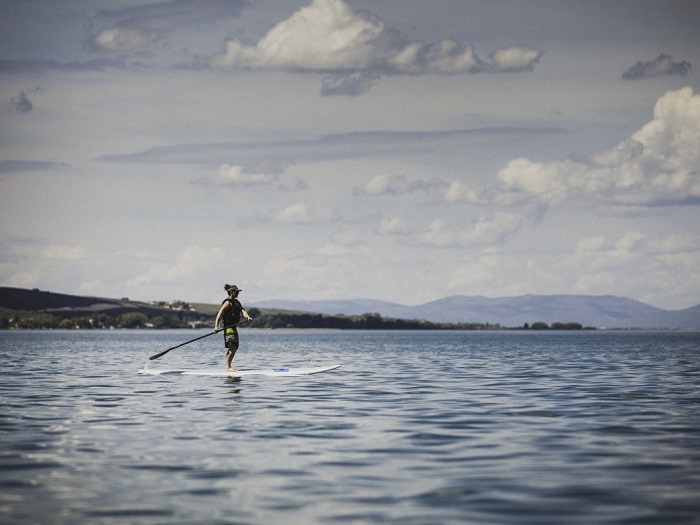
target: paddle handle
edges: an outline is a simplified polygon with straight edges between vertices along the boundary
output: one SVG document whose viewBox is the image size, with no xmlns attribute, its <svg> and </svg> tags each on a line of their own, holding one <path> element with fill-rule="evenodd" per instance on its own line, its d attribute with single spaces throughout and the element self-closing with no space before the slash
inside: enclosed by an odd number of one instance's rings
<svg viewBox="0 0 700 525">
<path fill-rule="evenodd" d="M 226 328 L 231 328 L 229 327 L 225 327 L 221 330 L 217 329 L 212 332 L 188 341 L 167 349 L 159 353 L 149 357 L 149 360 L 153 360 L 161 357 L 171 351 L 175 349 L 188 344 L 202 339 L 218 333 Z M 234 328 L 239 325 L 250 321 L 246 320 L 233 325 Z"/>
</svg>

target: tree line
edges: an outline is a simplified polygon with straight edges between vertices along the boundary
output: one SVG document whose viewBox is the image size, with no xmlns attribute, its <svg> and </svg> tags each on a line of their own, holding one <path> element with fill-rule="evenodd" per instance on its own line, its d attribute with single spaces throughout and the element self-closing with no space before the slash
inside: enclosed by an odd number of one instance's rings
<svg viewBox="0 0 700 525">
<path fill-rule="evenodd" d="M 160 329 L 196 327 L 196 321 L 174 314 L 157 315 L 140 312 L 129 312 L 118 314 L 71 315 L 29 311 L 11 311 L 5 310 L 0 313 L 0 329 L 121 329 L 144 328 L 156 328 Z"/>
<path fill-rule="evenodd" d="M 167 312 L 148 309 L 113 313 L 100 313 L 88 315 L 84 313 L 28 311 L 0 309 L 0 329 L 165 329 L 188 328 L 213 328 L 214 316 L 194 311 Z M 254 320 L 249 326 L 254 328 L 271 329 L 293 328 L 297 329 L 384 330 L 496 330 L 505 329 L 500 324 L 480 323 L 437 323 L 424 320 L 386 318 L 377 313 L 366 313 L 353 316 L 281 311 L 253 308 L 247 310 Z M 531 325 L 527 323 L 520 329 L 539 330 L 579 330 L 584 329 L 580 323 L 551 323 L 536 322 Z"/>
<path fill-rule="evenodd" d="M 117 314 L 101 313 L 92 315 L 33 311 L 17 311 L 2 309 L 0 313 L 0 329 L 156 329 L 213 327 L 214 316 L 195 312 L 185 312 L 167 313 L 148 311 L 133 311 Z M 421 320 L 413 320 L 386 318 L 377 313 L 368 313 L 352 316 L 294 312 L 280 312 L 251 308 L 247 310 L 254 320 L 252 324 L 243 326 L 267 329 L 294 328 L 301 329 L 352 329 L 375 330 L 475 330 L 500 329 L 500 325 L 485 323 L 437 323 Z"/>
<path fill-rule="evenodd" d="M 315 313 L 269 312 L 260 311 L 256 308 L 252 308 L 247 311 L 254 319 L 252 327 L 273 329 L 286 328 L 309 328 L 379 330 L 492 330 L 501 328 L 499 324 L 479 323 L 437 323 L 421 320 L 386 318 L 377 313 L 367 313 L 352 316 L 319 314 Z"/>
</svg>

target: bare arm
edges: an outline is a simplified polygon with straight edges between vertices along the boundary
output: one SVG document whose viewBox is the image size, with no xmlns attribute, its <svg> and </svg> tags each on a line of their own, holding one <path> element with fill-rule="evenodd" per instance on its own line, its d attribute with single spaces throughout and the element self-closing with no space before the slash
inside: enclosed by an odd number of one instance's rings
<svg viewBox="0 0 700 525">
<path fill-rule="evenodd" d="M 249 315 L 245 309 L 242 309 L 242 313 L 244 317 L 245 317 L 248 322 L 252 321 L 252 317 Z"/>
<path fill-rule="evenodd" d="M 231 303 L 227 301 L 221 307 L 217 314 L 215 322 L 215 330 L 219 331 L 219 323 L 221 318 L 223 314 L 227 308 L 231 307 Z"/>
</svg>

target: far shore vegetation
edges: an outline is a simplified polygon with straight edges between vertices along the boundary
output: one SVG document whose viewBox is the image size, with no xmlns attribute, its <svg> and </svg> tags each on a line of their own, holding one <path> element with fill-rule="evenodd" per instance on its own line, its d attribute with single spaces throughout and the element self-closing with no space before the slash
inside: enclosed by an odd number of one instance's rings
<svg viewBox="0 0 700 525">
<path fill-rule="evenodd" d="M 42 291 L 0 287 L 0 330 L 29 330 L 54 329 L 77 330 L 142 329 L 212 329 L 218 306 L 211 304 L 190 304 L 181 300 L 165 302 L 147 302 L 132 301 L 127 298 L 113 299 L 73 296 Z M 252 307 L 247 310 L 255 321 L 242 327 L 265 329 L 290 329 L 391 330 L 503 330 L 507 329 L 544 330 L 577 330 L 590 329 L 574 322 L 549 324 L 542 322 L 526 323 L 522 326 L 509 328 L 496 324 L 476 322 L 472 323 L 439 323 L 422 320 L 388 318 L 372 312 L 359 315 L 334 315 L 275 309 L 261 309 Z"/>
<path fill-rule="evenodd" d="M 102 313 L 91 315 L 72 315 L 61 313 L 0 309 L 0 329 L 31 330 L 47 329 L 90 330 L 119 329 L 196 329 L 213 328 L 213 316 L 199 314 L 193 311 L 184 312 L 160 313 L 133 311 L 116 314 Z M 482 323 L 437 323 L 421 320 L 386 318 L 377 313 L 369 313 L 351 316 L 296 312 L 285 312 L 252 308 L 247 310 L 254 320 L 250 325 L 241 325 L 245 328 L 278 329 L 289 328 L 304 329 L 411 330 L 498 330 L 509 329 L 498 324 Z M 581 330 L 585 328 L 580 323 L 552 323 L 537 322 L 514 328 L 536 330 Z"/>
</svg>

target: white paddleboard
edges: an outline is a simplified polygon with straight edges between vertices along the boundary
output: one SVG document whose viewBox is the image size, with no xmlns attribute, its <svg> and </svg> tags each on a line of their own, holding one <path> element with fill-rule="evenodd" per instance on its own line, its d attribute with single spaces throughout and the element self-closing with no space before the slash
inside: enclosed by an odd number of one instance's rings
<svg viewBox="0 0 700 525">
<path fill-rule="evenodd" d="M 299 376 L 319 373 L 336 369 L 342 365 L 330 365 L 332 366 L 314 367 L 307 367 L 263 369 L 247 369 L 232 371 L 228 371 L 224 369 L 155 369 L 145 368 L 138 371 L 139 374 L 150 375 L 190 375 L 199 376 L 222 377 L 267 376 Z"/>
</svg>

